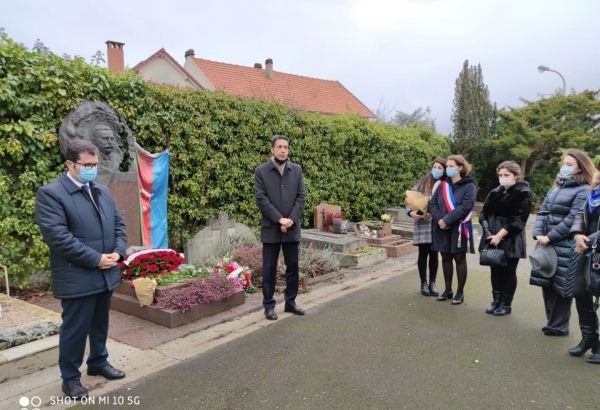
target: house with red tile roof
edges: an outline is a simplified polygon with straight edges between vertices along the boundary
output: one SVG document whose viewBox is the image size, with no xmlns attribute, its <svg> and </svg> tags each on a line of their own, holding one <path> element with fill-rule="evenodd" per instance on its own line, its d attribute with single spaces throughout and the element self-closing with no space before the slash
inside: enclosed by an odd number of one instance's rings
<svg viewBox="0 0 600 410">
<path fill-rule="evenodd" d="M 252 67 L 243 66 L 196 58 L 192 50 L 187 50 L 184 67 L 207 89 L 220 90 L 228 94 L 246 98 L 254 98 L 269 101 L 277 101 L 299 111 L 307 111 L 325 114 L 343 114 L 350 113 L 369 118 L 376 117 L 366 106 L 338 81 L 320 79 L 281 72 L 273 70 L 273 59 L 266 59 L 264 69 L 261 64 L 256 64 Z"/>
<path fill-rule="evenodd" d="M 162 48 L 145 60 L 137 64 L 132 70 L 148 81 L 163 84 L 167 84 L 187 88 L 191 88 L 199 90 L 206 89 L 199 81 L 182 66 L 163 48 Z"/>
<path fill-rule="evenodd" d="M 295 110 L 314 112 L 325 114 L 354 114 L 367 118 L 376 117 L 364 104 L 338 81 L 321 79 L 276 71 L 273 68 L 273 59 L 266 59 L 264 68 L 258 63 L 250 67 L 196 58 L 192 49 L 185 52 L 185 63 L 182 67 L 163 47 L 150 57 L 136 65 L 133 70 L 148 81 L 159 83 L 210 91 L 223 91 L 224 93 L 244 98 L 254 98 L 267 101 L 276 101 L 288 106 Z M 107 60 L 109 71 L 120 72 L 124 70 L 124 43 L 107 41 Z"/>
</svg>

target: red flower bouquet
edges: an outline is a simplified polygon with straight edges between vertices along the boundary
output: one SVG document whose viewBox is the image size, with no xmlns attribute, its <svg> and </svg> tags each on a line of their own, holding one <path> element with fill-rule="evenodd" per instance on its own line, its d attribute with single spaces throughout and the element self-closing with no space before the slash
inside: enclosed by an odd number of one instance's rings
<svg viewBox="0 0 600 410">
<path fill-rule="evenodd" d="M 125 261 L 119 264 L 121 271 L 121 279 L 132 280 L 138 278 L 152 278 L 162 276 L 178 269 L 185 260 L 181 254 L 171 249 L 149 249 L 136 252 L 126 257 Z"/>
</svg>

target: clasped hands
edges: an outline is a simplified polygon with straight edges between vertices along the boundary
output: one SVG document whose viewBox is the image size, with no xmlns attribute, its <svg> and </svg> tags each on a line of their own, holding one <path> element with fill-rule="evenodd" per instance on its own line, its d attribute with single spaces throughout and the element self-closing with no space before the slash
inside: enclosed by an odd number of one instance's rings
<svg viewBox="0 0 600 410">
<path fill-rule="evenodd" d="M 108 269 L 116 265 L 117 265 L 118 262 L 120 258 L 119 254 L 115 252 L 108 254 L 102 254 L 101 259 L 98 265 L 99 269 Z"/>
<path fill-rule="evenodd" d="M 294 223 L 294 222 L 292 219 L 288 218 L 283 218 L 283 217 L 277 222 L 279 222 L 281 231 L 282 233 L 286 233 L 288 229 L 292 227 Z"/>
<path fill-rule="evenodd" d="M 537 236 L 536 238 L 539 244 L 543 246 L 545 246 L 549 244 L 551 242 L 549 237 L 547 236 Z"/>
<path fill-rule="evenodd" d="M 417 211 L 412 210 L 409 214 L 410 217 L 417 221 L 427 220 L 428 218 L 426 214 L 418 214 Z"/>
</svg>

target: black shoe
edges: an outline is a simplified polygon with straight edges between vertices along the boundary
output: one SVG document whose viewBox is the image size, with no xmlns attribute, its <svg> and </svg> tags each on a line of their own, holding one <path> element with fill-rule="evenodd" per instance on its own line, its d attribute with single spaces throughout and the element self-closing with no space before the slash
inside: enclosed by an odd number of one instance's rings
<svg viewBox="0 0 600 410">
<path fill-rule="evenodd" d="M 277 320 L 278 318 L 278 317 L 274 309 L 275 308 L 265 308 L 265 309 L 264 313 L 267 320 Z"/>
<path fill-rule="evenodd" d="M 586 360 L 588 363 L 595 364 L 600 364 L 600 352 L 597 352 L 592 355 Z"/>
<path fill-rule="evenodd" d="M 76 400 L 83 398 L 88 397 L 88 391 L 84 388 L 79 380 L 71 380 L 62 382 L 62 390 L 65 395 L 72 398 Z"/>
<path fill-rule="evenodd" d="M 599 345 L 599 341 L 597 338 L 594 340 L 586 339 L 582 339 L 578 345 L 569 349 L 568 348 L 568 353 L 573 356 L 579 357 L 585 354 L 587 350 L 591 349 L 593 354 L 597 353 Z"/>
<path fill-rule="evenodd" d="M 512 311 L 512 310 L 511 306 L 507 305 L 501 302 L 497 309 L 494 310 L 493 313 L 494 316 L 502 316 L 510 314 Z"/>
<path fill-rule="evenodd" d="M 295 303 L 286 303 L 285 306 L 284 311 L 292 313 L 296 315 L 303 315 L 306 313 L 305 312 L 302 308 L 298 307 Z"/>
<path fill-rule="evenodd" d="M 462 304 L 464 300 L 464 296 L 462 292 L 457 292 L 454 297 L 451 303 L 453 305 L 457 305 Z"/>
<path fill-rule="evenodd" d="M 486 308 L 485 313 L 490 314 L 494 314 L 494 311 L 499 308 L 499 304 L 492 302 L 488 308 Z"/>
<path fill-rule="evenodd" d="M 124 372 L 113 367 L 108 363 L 105 367 L 101 368 L 87 368 L 87 374 L 91 376 L 95 376 L 99 375 L 109 380 L 123 379 L 126 375 Z"/>
<path fill-rule="evenodd" d="M 422 282 L 421 285 L 421 294 L 424 296 L 430 296 L 430 293 L 429 288 L 426 282 Z"/>
<path fill-rule="evenodd" d="M 453 298 L 453 291 L 450 289 L 446 289 L 441 295 L 437 297 L 437 301 L 443 301 L 448 300 Z"/>
<path fill-rule="evenodd" d="M 435 282 L 430 282 L 429 285 L 429 292 L 430 296 L 435 296 L 435 297 L 439 296 L 439 293 L 436 287 L 436 286 Z"/>
</svg>

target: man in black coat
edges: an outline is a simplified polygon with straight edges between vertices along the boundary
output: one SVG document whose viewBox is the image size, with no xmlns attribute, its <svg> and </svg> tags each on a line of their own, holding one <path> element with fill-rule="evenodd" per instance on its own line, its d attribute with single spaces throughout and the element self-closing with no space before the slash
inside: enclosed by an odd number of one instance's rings
<svg viewBox="0 0 600 410">
<path fill-rule="evenodd" d="M 53 182 L 40 188 L 36 195 L 35 218 L 44 239 L 49 248 L 54 296 L 60 299 L 63 310 L 59 341 L 59 366 L 63 380 L 62 389 L 66 395 L 76 399 L 87 396 L 87 390 L 81 385 L 79 368 L 82 364 L 87 336 L 90 340 L 90 352 L 87 361 L 87 375 L 100 375 L 108 379 L 117 379 L 125 377 L 125 373 L 112 367 L 107 361 L 108 355 L 106 346 L 112 290 L 120 284 L 120 271 L 117 265 L 125 256 L 127 240 L 125 225 L 109 190 L 104 186 L 94 183 L 98 165 L 98 149 L 91 143 L 82 139 L 69 142 L 65 152 L 67 172 L 61 175 Z"/>
<path fill-rule="evenodd" d="M 277 263 L 280 249 L 283 251 L 286 269 L 285 311 L 299 315 L 303 315 L 304 311 L 296 305 L 295 300 L 298 291 L 299 271 L 299 243 L 301 239 L 301 231 L 300 224 L 306 202 L 306 198 L 302 170 L 298 164 L 291 163 L 288 159 L 289 145 L 288 138 L 281 135 L 275 135 L 271 140 L 271 150 L 273 157 L 255 169 L 255 198 L 262 215 L 261 228 L 261 240 L 263 244 L 263 268 L 262 273 L 263 303 L 265 310 L 265 317 L 269 320 L 277 320 L 274 295 L 276 280 Z"/>
</svg>

